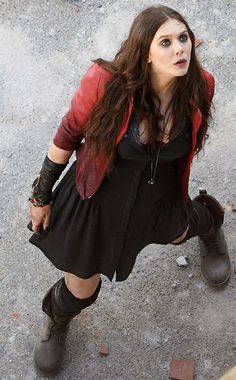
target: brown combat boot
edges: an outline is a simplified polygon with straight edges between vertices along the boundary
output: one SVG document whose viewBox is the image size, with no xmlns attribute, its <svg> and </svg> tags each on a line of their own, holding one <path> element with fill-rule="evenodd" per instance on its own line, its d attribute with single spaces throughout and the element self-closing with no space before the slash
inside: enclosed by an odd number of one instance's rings
<svg viewBox="0 0 236 380">
<path fill-rule="evenodd" d="M 199 241 L 201 260 L 201 272 L 204 277 L 210 285 L 217 286 L 226 284 L 230 278 L 231 270 L 230 260 L 227 246 L 222 227 L 213 235 L 209 236 L 204 236 L 199 237 Z"/>
<path fill-rule="evenodd" d="M 101 287 L 101 278 L 94 293 L 89 298 L 83 299 L 76 298 L 68 289 L 63 278 L 62 278 L 49 289 L 43 300 L 42 309 L 47 315 L 47 316 L 44 322 L 42 332 L 39 340 L 36 345 L 34 360 L 37 367 L 41 372 L 48 374 L 54 374 L 58 372 L 62 365 L 65 349 L 66 336 L 71 319 L 80 314 L 81 310 L 90 306 L 96 301 Z"/>
<path fill-rule="evenodd" d="M 201 261 L 201 272 L 203 276 L 207 281 L 210 285 L 217 286 L 226 284 L 230 278 L 231 270 L 230 260 L 227 245 L 221 225 L 223 224 L 224 218 L 224 211 L 222 207 L 218 201 L 213 197 L 207 194 L 207 190 L 200 190 L 199 195 L 193 200 L 199 202 L 206 207 L 212 214 L 214 218 L 214 226 L 210 232 L 206 235 L 199 237 L 199 241 Z"/>
<path fill-rule="evenodd" d="M 62 324 L 60 325 L 56 323 L 47 315 L 44 321 L 43 326 L 40 338 L 36 345 L 34 359 L 36 365 L 39 370 L 43 372 L 48 374 L 57 373 L 60 369 L 62 365 L 65 349 L 65 342 L 69 324 Z"/>
<path fill-rule="evenodd" d="M 36 365 L 39 370 L 45 373 L 57 373 L 62 365 L 65 349 L 66 336 L 71 319 L 80 313 L 81 309 L 80 309 L 75 313 L 67 313 L 60 297 L 60 290 L 64 280 L 63 277 L 49 289 L 43 300 L 42 309 L 47 315 L 44 321 L 41 335 L 36 345 L 34 359 Z"/>
</svg>

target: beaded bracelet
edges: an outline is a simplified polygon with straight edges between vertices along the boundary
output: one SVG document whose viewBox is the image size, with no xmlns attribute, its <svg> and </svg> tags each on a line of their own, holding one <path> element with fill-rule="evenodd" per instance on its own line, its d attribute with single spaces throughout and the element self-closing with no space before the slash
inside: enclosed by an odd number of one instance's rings
<svg viewBox="0 0 236 380">
<path fill-rule="evenodd" d="M 42 204 L 38 202 L 37 201 L 34 197 L 30 197 L 28 200 L 31 202 L 34 207 L 44 207 L 47 205 L 43 204 Z"/>
</svg>

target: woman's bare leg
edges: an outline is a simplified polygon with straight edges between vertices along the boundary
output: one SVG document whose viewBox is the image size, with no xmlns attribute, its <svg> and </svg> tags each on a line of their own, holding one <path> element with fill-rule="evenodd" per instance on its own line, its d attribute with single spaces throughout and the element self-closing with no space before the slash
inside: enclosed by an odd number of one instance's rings
<svg viewBox="0 0 236 380">
<path fill-rule="evenodd" d="M 180 244 L 185 238 L 187 234 L 189 227 L 190 226 L 188 226 L 184 233 L 179 237 L 172 242 L 171 244 Z"/>
<path fill-rule="evenodd" d="M 91 277 L 87 279 L 85 279 L 78 277 L 71 273 L 65 273 L 65 281 L 66 285 L 69 290 L 76 298 L 83 299 L 89 298 L 94 293 L 97 288 L 98 284 L 100 280 L 100 274 L 96 274 Z"/>
</svg>

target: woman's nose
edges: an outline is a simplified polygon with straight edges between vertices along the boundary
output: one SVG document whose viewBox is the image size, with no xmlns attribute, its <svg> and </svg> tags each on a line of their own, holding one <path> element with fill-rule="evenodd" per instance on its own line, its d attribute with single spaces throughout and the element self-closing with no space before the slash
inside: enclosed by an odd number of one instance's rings
<svg viewBox="0 0 236 380">
<path fill-rule="evenodd" d="M 181 55 L 183 52 L 183 46 L 181 42 L 180 41 L 176 41 L 174 47 L 175 45 L 175 54 L 177 55 Z"/>
</svg>

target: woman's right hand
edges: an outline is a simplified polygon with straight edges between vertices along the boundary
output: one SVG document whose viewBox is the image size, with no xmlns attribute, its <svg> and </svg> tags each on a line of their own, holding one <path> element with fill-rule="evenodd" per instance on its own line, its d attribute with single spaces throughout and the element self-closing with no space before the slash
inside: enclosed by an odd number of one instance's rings
<svg viewBox="0 0 236 380">
<path fill-rule="evenodd" d="M 30 208 L 30 212 L 32 221 L 32 228 L 33 232 L 37 233 L 39 231 L 39 227 L 42 223 L 44 231 L 49 225 L 52 207 L 51 204 L 41 207 L 35 207 L 35 206 L 31 204 Z"/>
</svg>

